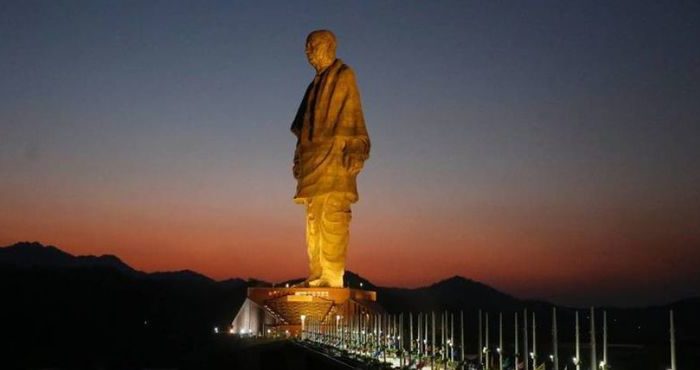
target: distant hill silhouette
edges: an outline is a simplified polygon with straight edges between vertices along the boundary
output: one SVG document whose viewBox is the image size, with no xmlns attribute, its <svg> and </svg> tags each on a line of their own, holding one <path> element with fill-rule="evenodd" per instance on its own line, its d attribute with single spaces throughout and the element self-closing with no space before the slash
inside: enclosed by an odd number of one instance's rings
<svg viewBox="0 0 700 370">
<path fill-rule="evenodd" d="M 181 270 L 179 271 L 155 272 L 148 274 L 150 278 L 156 279 L 185 281 L 189 282 L 198 281 L 204 283 L 214 283 L 214 280 L 204 275 L 191 270 Z"/>
<path fill-rule="evenodd" d="M 470 309 L 474 308 L 486 310 L 504 310 L 509 311 L 520 310 L 527 306 L 541 309 L 553 307 L 551 303 L 540 301 L 519 299 L 480 282 L 460 276 L 454 276 L 424 287 L 414 288 L 379 287 L 367 279 L 351 271 L 345 271 L 345 285 L 354 288 L 377 290 L 381 302 L 389 311 L 408 310 L 417 311 Z M 38 242 L 21 242 L 0 248 L 0 266 L 12 266 L 16 268 L 35 269 L 102 268 L 119 272 L 132 277 L 148 278 L 153 280 L 174 281 L 217 285 L 221 287 L 232 288 L 293 285 L 302 282 L 304 278 L 297 278 L 277 283 L 273 283 L 253 278 L 246 280 L 239 278 L 216 281 L 200 273 L 190 270 L 156 272 L 148 273 L 136 270 L 113 255 L 91 256 L 75 256 L 50 245 L 44 245 Z M 649 309 L 672 307 L 682 310 L 686 307 L 700 307 L 700 297 L 691 297 L 666 305 L 651 307 Z M 625 310 L 635 310 L 633 307 Z"/>
<path fill-rule="evenodd" d="M 131 276 L 146 277 L 163 280 L 196 281 L 203 283 L 216 283 L 213 279 L 192 270 L 170 271 L 146 273 L 135 269 L 125 263 L 116 256 L 112 255 L 92 256 L 75 256 L 50 245 L 46 246 L 37 242 L 20 242 L 9 246 L 0 248 L 0 265 L 7 265 L 25 268 L 105 268 L 121 272 Z M 229 285 L 243 281 L 239 279 L 232 279 L 225 284 Z"/>
<path fill-rule="evenodd" d="M 7 264 L 24 267 L 106 267 L 130 274 L 134 274 L 138 272 L 126 264 L 117 257 L 113 255 L 91 256 L 74 256 L 53 246 L 45 246 L 37 242 L 21 242 L 0 249 L 0 264 Z"/>
<path fill-rule="evenodd" d="M 0 248 L 0 278 L 2 334 L 11 339 L 8 346 L 0 348 L 0 368 L 26 367 L 114 368 L 177 367 L 209 357 L 213 327 L 227 328 L 245 298 L 247 287 L 273 285 L 258 279 L 232 279 L 217 281 L 191 270 L 147 273 L 133 269 L 115 256 L 74 256 L 55 247 L 33 242 L 23 242 Z M 349 287 L 376 290 L 379 302 L 389 313 L 463 311 L 470 350 L 476 351 L 473 339 L 477 330 L 477 310 L 491 313 L 490 325 L 496 325 L 499 311 L 504 314 L 504 341 L 511 344 L 513 314 L 526 308 L 537 315 L 537 338 L 549 338 L 552 303 L 518 299 L 482 283 L 457 275 L 428 286 L 412 289 L 376 286 L 356 273 L 347 270 L 345 278 Z M 700 297 L 682 299 L 669 305 L 641 308 L 607 308 L 613 342 L 651 345 L 628 355 L 627 363 L 636 365 L 628 368 L 642 368 L 647 354 L 662 358 L 667 354 L 664 344 L 668 337 L 667 309 L 672 308 L 676 311 L 677 337 L 684 354 L 700 353 L 700 322 L 697 317 L 700 310 Z M 573 338 L 573 308 L 557 306 L 562 351 L 570 350 L 570 342 Z M 587 312 L 580 309 L 582 333 L 586 332 L 588 323 Z M 697 356 L 682 359 L 683 364 L 699 364 Z M 294 279 L 274 285 L 293 284 L 303 279 Z M 548 343 L 541 343 L 539 348 L 547 348 Z"/>
<path fill-rule="evenodd" d="M 517 309 L 523 306 L 523 301 L 497 290 L 482 283 L 459 276 L 454 276 L 431 285 L 415 289 L 393 288 L 377 288 L 379 295 L 383 299 L 384 305 L 388 310 L 392 311 L 410 308 L 411 311 L 429 311 L 437 309 L 455 311 L 462 309 L 495 309 L 508 310 Z"/>
<path fill-rule="evenodd" d="M 365 278 L 351 271 L 345 273 L 345 286 L 374 290 L 379 293 L 379 300 L 389 311 L 400 310 L 428 311 L 438 309 L 478 308 L 491 309 L 518 308 L 523 306 L 523 302 L 482 283 L 459 276 L 455 276 L 425 287 L 411 289 L 378 287 Z M 0 265 L 10 265 L 23 268 L 93 268 L 100 267 L 121 272 L 131 276 L 168 281 L 194 282 L 208 284 L 217 284 L 221 286 L 237 288 L 252 286 L 272 286 L 272 283 L 255 279 L 231 279 L 218 282 L 200 273 L 189 270 L 147 273 L 136 270 L 126 264 L 114 255 L 92 256 L 74 256 L 53 246 L 45 246 L 37 242 L 21 242 L 0 249 Z M 293 285 L 302 282 L 303 277 L 274 284 L 278 286 Z M 473 297 L 480 297 L 476 301 Z"/>
</svg>

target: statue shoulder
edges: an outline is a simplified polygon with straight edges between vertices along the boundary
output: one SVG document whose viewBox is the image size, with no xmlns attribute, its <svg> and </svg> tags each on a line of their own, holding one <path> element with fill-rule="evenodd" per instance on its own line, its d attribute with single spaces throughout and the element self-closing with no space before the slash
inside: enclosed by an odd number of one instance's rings
<svg viewBox="0 0 700 370">
<path fill-rule="evenodd" d="M 355 74 L 352 68 L 348 65 L 343 63 L 340 67 L 338 71 L 338 76 L 341 78 L 350 78 L 354 79 L 355 78 Z"/>
<path fill-rule="evenodd" d="M 346 64 L 342 64 L 337 73 L 338 79 L 343 85 L 354 86 L 355 88 L 357 84 L 354 70 Z"/>
</svg>

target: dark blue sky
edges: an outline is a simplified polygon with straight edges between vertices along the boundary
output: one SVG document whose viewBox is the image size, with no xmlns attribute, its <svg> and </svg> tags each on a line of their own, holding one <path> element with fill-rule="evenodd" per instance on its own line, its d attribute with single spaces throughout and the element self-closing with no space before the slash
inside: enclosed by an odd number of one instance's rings
<svg viewBox="0 0 700 370">
<path fill-rule="evenodd" d="M 472 277 L 517 295 L 544 297 L 566 303 L 649 303 L 700 293 L 700 103 L 700 6 L 698 2 L 467 2 L 356 2 L 4 1 L 0 7 L 0 207 L 9 210 L 0 217 L 0 243 L 37 239 L 80 253 L 115 253 L 143 269 L 193 268 L 216 277 L 241 276 L 281 279 L 304 275 L 303 211 L 290 201 L 295 186 L 289 169 L 295 142 L 287 128 L 313 73 L 303 54 L 305 36 L 314 29 L 329 28 L 339 37 L 338 55 L 356 70 L 374 151 L 360 179 L 360 202 L 355 206 L 349 267 L 379 284 L 416 286 L 454 273 Z M 241 261 L 255 247 L 261 260 Z M 399 268 L 386 271 L 388 261 L 398 261 Z"/>
</svg>

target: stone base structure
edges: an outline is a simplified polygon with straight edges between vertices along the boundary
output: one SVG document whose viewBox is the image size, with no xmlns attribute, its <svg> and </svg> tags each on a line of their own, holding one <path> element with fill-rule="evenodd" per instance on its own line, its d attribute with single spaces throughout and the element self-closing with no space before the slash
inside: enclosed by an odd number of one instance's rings
<svg viewBox="0 0 700 370">
<path fill-rule="evenodd" d="M 359 320 L 361 316 L 383 313 L 383 309 L 376 303 L 376 292 L 364 290 L 347 288 L 337 288 L 257 287 L 248 289 L 247 297 L 233 321 L 231 329 L 234 334 L 255 335 L 282 335 L 297 336 L 301 334 L 302 325 L 309 325 L 322 326 L 329 329 L 351 326 Z"/>
</svg>

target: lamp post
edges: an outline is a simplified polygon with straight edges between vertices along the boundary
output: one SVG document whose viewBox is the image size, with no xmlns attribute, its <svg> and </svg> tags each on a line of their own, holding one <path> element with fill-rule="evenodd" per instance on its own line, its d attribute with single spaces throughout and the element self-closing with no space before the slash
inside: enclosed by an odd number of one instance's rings
<svg viewBox="0 0 700 370">
<path fill-rule="evenodd" d="M 596 366 L 597 362 L 596 357 L 596 346 L 595 323 L 595 315 L 594 317 L 595 312 L 593 306 L 590 309 L 590 335 L 591 357 L 591 370 L 596 370 Z"/>
<path fill-rule="evenodd" d="M 403 314 L 402 312 L 399 316 L 398 333 L 397 339 L 399 344 L 400 364 L 401 367 L 403 367 L 404 351 L 404 339 L 402 339 L 402 335 L 404 331 L 403 322 Z"/>
<path fill-rule="evenodd" d="M 442 357 L 443 363 L 444 363 L 446 359 L 447 345 L 447 311 L 445 311 L 441 316 L 441 339 L 442 353 Z"/>
<path fill-rule="evenodd" d="M 669 310 L 669 327 L 670 329 L 669 333 L 670 337 L 671 363 L 671 370 L 676 370 L 676 364 L 675 341 L 675 332 L 674 317 L 673 310 Z"/>
<path fill-rule="evenodd" d="M 478 324 L 479 328 L 478 333 L 479 336 L 478 341 L 479 347 L 478 354 L 479 364 L 483 366 L 483 353 L 482 332 L 482 312 L 480 309 L 478 312 Z"/>
<path fill-rule="evenodd" d="M 463 312 L 464 311 L 460 310 L 460 360 L 463 364 L 464 362 L 465 355 L 464 346 L 464 329 L 463 316 Z"/>
<path fill-rule="evenodd" d="M 517 368 L 517 364 L 519 352 L 518 335 L 519 331 L 518 320 L 518 312 L 516 311 L 514 315 L 514 367 Z"/>
<path fill-rule="evenodd" d="M 422 313 L 418 313 L 417 324 L 417 338 L 418 336 L 417 345 L 417 354 L 420 358 L 420 356 L 422 352 L 422 340 L 423 336 L 422 335 L 423 331 L 422 326 Z"/>
<path fill-rule="evenodd" d="M 499 360 L 499 370 L 503 370 L 503 356 L 502 352 L 503 344 L 502 320 L 502 313 L 499 313 L 499 346 L 497 352 L 498 350 Z"/>
<path fill-rule="evenodd" d="M 423 345 L 424 355 L 428 356 L 428 328 L 429 324 L 428 319 L 428 313 L 426 312 L 423 316 L 424 325 L 424 329 L 423 334 L 424 338 Z"/>
<path fill-rule="evenodd" d="M 486 369 L 490 369 L 489 342 L 489 316 L 488 312 L 486 313 L 485 314 L 485 334 L 484 349 L 486 366 L 485 367 Z"/>
<path fill-rule="evenodd" d="M 606 365 L 607 367 L 608 359 L 608 353 L 607 334 L 608 336 L 607 329 L 607 312 L 603 310 L 603 363 L 602 361 L 604 369 Z"/>
<path fill-rule="evenodd" d="M 413 353 L 414 344 L 413 339 L 414 341 L 413 331 L 413 327 L 412 312 L 409 312 L 409 360 L 410 363 L 410 358 L 412 351 Z"/>
<path fill-rule="evenodd" d="M 335 332 L 336 340 L 339 340 L 340 338 L 340 321 L 341 317 L 340 315 L 336 315 L 336 321 Z"/>
<path fill-rule="evenodd" d="M 306 315 L 302 315 L 300 316 L 301 320 L 301 338 L 302 340 L 305 339 L 304 330 L 305 332 L 305 323 Z"/>
<path fill-rule="evenodd" d="M 435 311 L 431 312 L 431 325 L 432 329 L 431 348 L 431 369 L 434 368 L 435 352 L 435 340 L 436 336 L 435 325 L 436 322 L 435 317 Z"/>
<path fill-rule="evenodd" d="M 523 341 L 524 349 L 523 353 L 524 369 L 527 370 L 529 369 L 528 349 L 528 337 L 527 322 L 528 320 L 527 309 L 524 310 L 523 319 L 523 326 L 524 330 L 523 335 Z"/>
<path fill-rule="evenodd" d="M 450 361 L 454 362 L 454 314 L 450 312 Z"/>
<path fill-rule="evenodd" d="M 553 363 L 554 370 L 559 370 L 558 359 L 558 337 L 557 324 L 556 311 L 556 307 L 552 307 L 552 348 L 553 354 L 549 356 Z"/>
<path fill-rule="evenodd" d="M 532 351 L 533 369 L 537 369 L 537 364 L 536 343 L 536 321 L 535 312 L 533 312 L 532 315 Z"/>
<path fill-rule="evenodd" d="M 575 313 L 575 352 L 576 354 L 574 358 L 574 363 L 576 367 L 576 370 L 580 370 L 580 343 L 579 322 L 579 313 L 577 310 Z"/>
</svg>

